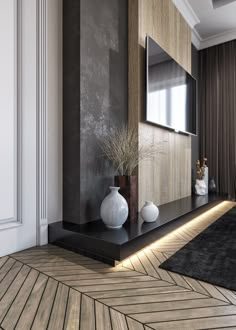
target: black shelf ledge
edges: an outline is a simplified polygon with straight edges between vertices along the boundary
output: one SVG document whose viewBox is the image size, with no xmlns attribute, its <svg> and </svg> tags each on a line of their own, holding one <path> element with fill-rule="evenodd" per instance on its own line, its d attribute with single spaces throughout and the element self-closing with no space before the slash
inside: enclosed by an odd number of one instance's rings
<svg viewBox="0 0 236 330">
<path fill-rule="evenodd" d="M 113 266 L 150 244 L 173 231 L 208 209 L 227 199 L 226 195 L 212 194 L 204 196 L 191 196 L 169 203 L 159 206 L 160 213 L 157 221 L 150 223 L 144 223 L 140 216 L 135 224 L 124 225 L 123 229 L 115 230 L 111 230 L 107 229 L 101 220 L 91 222 L 84 225 L 79 225 L 63 222 L 57 222 L 49 225 L 49 243 L 68 249 L 104 262 Z"/>
</svg>

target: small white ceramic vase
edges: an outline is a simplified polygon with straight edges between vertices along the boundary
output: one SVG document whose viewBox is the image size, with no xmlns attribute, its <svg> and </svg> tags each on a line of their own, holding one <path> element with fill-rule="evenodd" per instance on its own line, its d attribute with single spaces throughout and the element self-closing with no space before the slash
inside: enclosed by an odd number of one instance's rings
<svg viewBox="0 0 236 330">
<path fill-rule="evenodd" d="M 202 180 L 196 179 L 195 190 L 195 194 L 198 195 L 206 195 L 208 192 L 208 190 L 205 182 L 203 178 Z"/>
<path fill-rule="evenodd" d="M 110 187 L 111 193 L 103 200 L 100 211 L 101 217 L 107 228 L 112 229 L 120 229 L 127 219 L 128 217 L 128 205 L 124 197 L 118 192 L 120 188 L 121 187 Z"/>
<path fill-rule="evenodd" d="M 159 215 L 159 210 L 157 206 L 150 201 L 146 201 L 144 206 L 143 207 L 141 211 L 141 215 L 142 219 L 146 222 L 152 222 L 156 221 Z"/>
</svg>

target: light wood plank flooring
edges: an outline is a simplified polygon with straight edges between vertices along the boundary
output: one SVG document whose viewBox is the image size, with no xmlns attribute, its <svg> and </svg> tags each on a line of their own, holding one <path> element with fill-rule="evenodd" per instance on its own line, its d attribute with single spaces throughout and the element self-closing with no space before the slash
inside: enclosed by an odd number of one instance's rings
<svg viewBox="0 0 236 330">
<path fill-rule="evenodd" d="M 116 330 L 187 329 L 236 329 L 236 292 L 225 289 L 160 269 L 158 265 L 174 253 L 228 210 L 236 204 L 228 202 L 223 203 L 193 220 L 187 224 L 129 258 L 120 265 L 114 268 L 97 261 L 51 245 L 29 249 L 0 259 L 0 328 L 5 330 L 16 329 L 26 330 L 30 329 L 39 330 L 43 329 Z"/>
</svg>

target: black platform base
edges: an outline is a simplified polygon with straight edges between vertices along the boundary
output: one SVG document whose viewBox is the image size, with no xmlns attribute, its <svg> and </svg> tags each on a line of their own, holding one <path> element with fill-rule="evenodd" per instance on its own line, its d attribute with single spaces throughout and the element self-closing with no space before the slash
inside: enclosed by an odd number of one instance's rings
<svg viewBox="0 0 236 330">
<path fill-rule="evenodd" d="M 214 194 L 203 196 L 192 196 L 159 206 L 160 213 L 157 221 L 152 223 L 143 223 L 140 216 L 136 224 L 128 225 L 119 230 L 111 230 L 107 229 L 101 220 L 91 222 L 85 225 L 77 225 L 60 222 L 54 223 L 49 225 L 49 243 L 57 245 L 107 263 L 113 266 L 125 259 L 136 252 L 191 220 L 191 219 L 222 201 L 227 197 Z"/>
</svg>

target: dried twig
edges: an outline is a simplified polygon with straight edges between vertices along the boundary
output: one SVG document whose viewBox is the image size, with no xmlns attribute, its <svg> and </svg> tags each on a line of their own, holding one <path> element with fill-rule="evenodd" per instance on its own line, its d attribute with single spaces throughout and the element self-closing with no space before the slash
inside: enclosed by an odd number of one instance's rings
<svg viewBox="0 0 236 330">
<path fill-rule="evenodd" d="M 200 160 L 197 160 L 196 163 L 196 167 L 197 179 L 202 180 L 204 178 L 205 174 L 205 169 L 207 165 L 206 166 L 207 159 L 205 156 L 203 159 L 203 163 L 201 167 Z"/>
<path fill-rule="evenodd" d="M 140 162 L 144 160 L 151 159 L 160 152 L 161 142 L 156 145 L 145 143 L 145 145 L 139 145 L 139 138 L 137 130 L 134 128 L 129 128 L 124 126 L 115 129 L 111 132 L 100 142 L 100 146 L 103 152 L 103 156 L 107 158 L 112 162 L 115 169 L 121 175 L 132 175 L 132 174 Z"/>
</svg>

